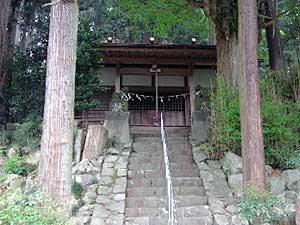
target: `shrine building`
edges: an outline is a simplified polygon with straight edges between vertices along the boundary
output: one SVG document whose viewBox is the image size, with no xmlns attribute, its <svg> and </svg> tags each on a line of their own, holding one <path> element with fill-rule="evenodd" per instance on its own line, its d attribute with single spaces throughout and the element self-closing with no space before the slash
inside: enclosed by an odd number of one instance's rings
<svg viewBox="0 0 300 225">
<path fill-rule="evenodd" d="M 190 127 L 192 114 L 195 110 L 195 89 L 197 86 L 206 87 L 212 87 L 216 74 L 216 50 L 215 46 L 209 45 L 195 45 L 197 44 L 185 45 L 129 44 L 106 43 L 99 46 L 96 50 L 101 52 L 102 57 L 99 62 L 101 66 L 99 73 L 101 84 L 107 91 L 96 93 L 94 98 L 100 101 L 100 107 L 75 113 L 77 119 L 95 122 L 105 120 L 105 111 L 111 110 L 110 103 L 114 92 L 121 93 L 125 90 L 124 97 L 128 103 L 128 110 L 130 113 L 130 126 L 137 127 L 146 127 L 157 126 L 157 116 L 164 112 L 166 127 Z"/>
</svg>

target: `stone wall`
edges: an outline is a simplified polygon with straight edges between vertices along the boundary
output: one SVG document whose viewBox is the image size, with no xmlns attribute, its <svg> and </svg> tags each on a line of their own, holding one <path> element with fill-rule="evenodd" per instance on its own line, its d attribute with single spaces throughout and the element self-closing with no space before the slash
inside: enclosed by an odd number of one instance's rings
<svg viewBox="0 0 300 225">
<path fill-rule="evenodd" d="M 83 160 L 73 168 L 72 172 L 73 174 L 73 180 L 82 185 L 84 192 L 82 199 L 78 200 L 77 206 L 75 208 L 77 209 L 70 220 L 70 225 L 111 225 L 116 224 L 120 225 L 124 224 L 125 202 L 127 184 L 128 160 L 131 150 L 131 146 L 121 147 L 115 148 L 110 148 L 105 150 L 105 154 L 103 156 L 93 159 L 87 159 Z"/>
<path fill-rule="evenodd" d="M 204 150 L 206 148 L 202 145 L 193 147 L 193 154 L 201 175 L 211 209 L 214 215 L 214 225 L 239 225 L 241 222 L 237 214 L 237 209 L 236 204 L 243 196 L 243 176 L 242 172 L 243 168 L 243 162 L 241 157 L 231 152 L 226 153 L 224 158 L 221 160 L 209 160 L 207 155 Z M 300 190 L 300 169 L 286 170 L 279 173 L 278 171 L 274 170 L 270 166 L 266 165 L 267 189 L 272 194 L 277 196 L 283 203 L 283 207 L 289 211 L 284 211 L 280 208 L 274 208 L 277 220 L 278 221 L 272 225 L 279 224 L 284 224 L 295 225 L 295 205 L 297 197 L 297 194 Z"/>
</svg>

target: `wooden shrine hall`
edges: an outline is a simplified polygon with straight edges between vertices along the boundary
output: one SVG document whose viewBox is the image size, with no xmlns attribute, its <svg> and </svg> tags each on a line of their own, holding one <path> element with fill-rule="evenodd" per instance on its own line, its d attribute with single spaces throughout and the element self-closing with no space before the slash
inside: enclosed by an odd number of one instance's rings
<svg viewBox="0 0 300 225">
<path fill-rule="evenodd" d="M 101 45 L 96 49 L 102 53 L 102 58 L 100 61 L 101 67 L 99 71 L 99 77 L 101 81 L 101 85 L 105 87 L 106 91 L 99 93 L 95 93 L 94 98 L 100 101 L 100 107 L 76 113 L 76 119 L 88 121 L 92 122 L 103 121 L 105 116 L 104 112 L 110 110 L 110 103 L 114 92 L 121 92 L 126 89 L 125 97 L 128 102 L 128 109 L 130 113 L 130 126 L 157 126 L 157 117 L 160 112 L 164 112 L 167 127 L 189 127 L 191 123 L 191 116 L 195 109 L 194 103 L 195 97 L 195 89 L 197 86 L 206 87 L 210 87 L 216 74 L 216 50 L 215 46 L 205 45 L 167 45 L 145 44 L 123 44 L 107 43 Z"/>
</svg>

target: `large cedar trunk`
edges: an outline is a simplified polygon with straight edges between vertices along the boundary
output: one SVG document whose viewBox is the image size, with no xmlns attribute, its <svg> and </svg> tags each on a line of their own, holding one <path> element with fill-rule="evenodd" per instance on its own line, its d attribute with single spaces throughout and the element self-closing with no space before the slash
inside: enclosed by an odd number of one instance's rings
<svg viewBox="0 0 300 225">
<path fill-rule="evenodd" d="M 0 126 L 3 126 L 7 121 L 7 112 L 6 101 L 7 103 L 5 96 L 4 89 L 7 82 L 7 61 L 9 43 L 8 38 L 8 29 L 7 31 L 9 19 L 11 6 L 11 0 L 1 0 L 0 3 Z"/>
<path fill-rule="evenodd" d="M 237 4 L 235 0 L 218 0 L 220 1 L 210 0 L 205 1 L 203 0 L 187 0 L 188 2 L 196 7 L 202 8 L 206 16 L 210 18 L 213 22 L 214 26 L 209 27 L 213 34 L 215 32 L 215 36 L 209 36 L 209 41 L 216 44 L 217 52 L 217 70 L 218 74 L 222 76 L 231 83 L 233 87 L 237 87 L 238 80 L 237 69 L 237 61 L 238 47 L 237 32 L 232 25 L 237 22 L 234 15 L 237 8 Z"/>
<path fill-rule="evenodd" d="M 256 0 L 239 0 L 239 78 L 240 100 L 241 123 L 242 137 L 243 170 L 243 178 L 244 190 L 246 191 L 249 185 L 253 187 L 258 191 L 265 189 L 265 163 L 263 142 L 262 129 L 262 121 L 260 111 L 260 98 L 258 72 L 258 60 L 257 56 L 258 34 L 257 11 L 257 5 Z"/>
<path fill-rule="evenodd" d="M 46 88 L 42 138 L 41 145 L 40 181 L 45 191 L 53 198 L 68 199 L 71 195 L 71 171 L 73 140 L 73 129 L 75 86 L 75 75 L 76 53 L 77 41 L 78 19 L 78 2 L 75 0 L 70 2 L 64 1 L 59 2 L 52 0 L 54 6 L 51 6 L 50 19 L 49 41 L 48 45 L 47 68 Z"/>
<path fill-rule="evenodd" d="M 216 28 L 216 37 L 217 59 L 217 70 L 218 74 L 222 75 L 228 82 L 232 84 L 233 88 L 237 86 L 238 79 L 237 68 L 237 59 L 238 47 L 237 34 L 233 33 L 226 37 L 223 30 L 217 27 Z"/>
<path fill-rule="evenodd" d="M 270 69 L 274 71 L 279 71 L 283 69 L 284 67 L 284 62 L 283 51 L 277 22 L 276 20 L 272 23 L 273 24 L 266 27 L 266 35 L 268 48 Z M 275 0 L 268 0 L 266 6 L 266 15 L 271 18 L 272 18 L 276 15 L 275 8 Z M 268 23 L 271 20 L 267 20 Z"/>
</svg>

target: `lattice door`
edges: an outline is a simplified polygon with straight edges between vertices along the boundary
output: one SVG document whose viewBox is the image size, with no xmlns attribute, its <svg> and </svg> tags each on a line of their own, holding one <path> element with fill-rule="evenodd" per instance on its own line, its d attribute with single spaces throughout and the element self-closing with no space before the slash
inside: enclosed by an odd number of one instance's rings
<svg viewBox="0 0 300 225">
<path fill-rule="evenodd" d="M 134 126 L 152 126 L 157 125 L 158 122 L 156 118 L 156 104 L 155 95 L 151 94 L 144 94 L 145 98 L 143 97 L 141 98 L 133 97 L 131 101 L 129 101 L 129 110 L 131 114 L 130 123 Z M 187 99 L 182 96 L 172 97 L 167 97 L 171 95 L 159 95 L 163 98 L 159 98 L 159 106 L 158 108 L 160 116 L 160 112 L 164 112 L 165 116 L 165 120 L 166 126 L 186 126 L 185 119 L 185 102 Z"/>
</svg>

